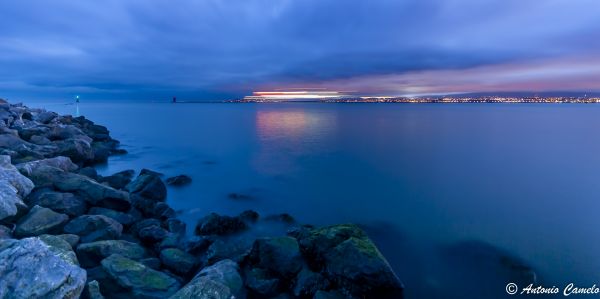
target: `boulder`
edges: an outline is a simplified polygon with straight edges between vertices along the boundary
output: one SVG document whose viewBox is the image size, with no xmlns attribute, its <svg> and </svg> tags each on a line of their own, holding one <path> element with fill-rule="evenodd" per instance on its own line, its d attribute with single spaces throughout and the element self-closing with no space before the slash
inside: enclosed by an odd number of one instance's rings
<svg viewBox="0 0 600 299">
<path fill-rule="evenodd" d="M 74 265 L 79 265 L 77 257 L 70 244 L 63 239 L 57 236 L 45 234 L 38 237 L 51 248 L 49 249 L 54 252 L 58 256 Z"/>
<path fill-rule="evenodd" d="M 47 124 L 49 123 L 57 117 L 58 115 L 57 113 L 48 111 L 44 111 L 44 112 L 39 113 L 33 118 L 38 122 L 43 124 Z"/>
<path fill-rule="evenodd" d="M 122 189 L 130 183 L 135 173 L 133 170 L 126 170 L 114 174 L 109 176 L 106 176 L 100 179 L 100 181 L 107 184 L 112 187 L 116 189 Z"/>
<path fill-rule="evenodd" d="M 130 291 L 134 297 L 147 298 L 166 298 L 175 293 L 180 287 L 180 283 L 174 278 L 166 274 L 147 267 L 143 264 L 116 254 L 103 259 L 101 263 L 103 268 L 109 276 L 113 279 L 122 287 Z"/>
<path fill-rule="evenodd" d="M 237 298 L 243 287 L 242 279 L 239 273 L 238 264 L 230 260 L 224 260 L 203 269 L 185 286 L 169 299 L 207 298 L 216 299 L 228 299 Z"/>
<path fill-rule="evenodd" d="M 211 243 L 206 252 L 204 259 L 204 263 L 210 265 L 222 260 L 229 259 L 239 263 L 243 261 L 247 257 L 251 250 L 253 242 L 253 239 L 248 238 L 244 237 L 238 238 L 218 239 Z"/>
<path fill-rule="evenodd" d="M 136 243 L 129 242 L 124 240 L 103 240 L 89 243 L 80 244 L 76 249 L 76 251 L 82 266 L 88 268 L 98 266 L 103 259 L 113 254 L 118 254 L 124 257 L 135 260 L 141 260 L 147 256 L 147 252 L 145 248 Z"/>
<path fill-rule="evenodd" d="M 67 258 L 57 255 L 48 245 L 38 238 L 28 238 L 20 240 L 11 239 L 5 240 L 0 240 L 0 273 L 0 298 L 79 298 L 86 281 L 86 271 L 75 265 Z"/>
<path fill-rule="evenodd" d="M 215 213 L 211 213 L 198 221 L 194 232 L 198 235 L 226 235 L 236 233 L 247 229 L 248 225 L 238 217 L 225 216 L 219 215 Z"/>
<path fill-rule="evenodd" d="M 80 236 L 82 244 L 96 241 L 117 239 L 121 236 L 122 230 L 122 225 L 114 220 L 108 217 L 100 215 L 82 215 L 72 220 L 65 225 L 64 232 Z"/>
<path fill-rule="evenodd" d="M 290 278 L 296 275 L 301 270 L 303 263 L 302 257 L 298 243 L 295 238 L 285 236 L 283 237 L 261 238 L 255 241 L 249 257 L 252 264 L 258 267 L 269 270 L 285 278 Z"/>
<path fill-rule="evenodd" d="M 166 187 L 158 175 L 151 173 L 144 172 L 140 174 L 137 178 L 128 184 L 125 189 L 131 193 L 137 194 L 145 198 L 154 200 L 159 201 L 165 201 L 167 193 Z"/>
<path fill-rule="evenodd" d="M 81 175 L 85 176 L 93 180 L 98 181 L 99 177 L 99 176 L 96 169 L 92 167 L 88 166 L 89 167 L 84 167 L 77 170 L 77 173 Z"/>
<path fill-rule="evenodd" d="M 380 298 L 402 298 L 403 285 L 395 274 L 386 260 L 366 234 L 357 225 L 347 224 L 330 226 L 318 229 L 308 230 L 297 235 L 303 254 L 314 269 L 322 269 L 324 275 L 331 281 L 342 288 L 348 293 L 355 297 Z"/>
<path fill-rule="evenodd" d="M 89 163 L 94 161 L 94 151 L 89 141 L 82 138 L 68 138 L 70 139 L 56 141 L 52 143 L 57 146 L 56 155 L 69 157 L 73 162 L 78 163 Z M 52 140 L 52 138 L 49 139 Z"/>
<path fill-rule="evenodd" d="M 62 156 L 51 158 L 22 163 L 15 165 L 16 168 L 24 175 L 29 177 L 33 174 L 35 170 L 42 166 L 49 166 L 57 168 L 67 172 L 71 172 L 77 170 L 78 166 L 72 162 L 70 158 Z"/>
<path fill-rule="evenodd" d="M 16 236 L 21 237 L 35 236 L 48 233 L 60 232 L 60 231 L 69 218 L 64 214 L 57 213 L 50 209 L 41 207 L 36 205 L 30 210 L 28 214 L 21 218 L 17 223 L 14 233 Z"/>
<path fill-rule="evenodd" d="M 45 189 L 41 189 L 33 191 L 26 199 L 27 205 L 37 205 L 48 208 L 60 213 L 66 214 L 72 217 L 83 215 L 87 209 L 87 203 L 81 198 L 71 193 L 56 192 Z"/>
<path fill-rule="evenodd" d="M 42 165 L 33 170 L 30 176 L 37 186 L 44 185 L 50 185 L 60 191 L 73 193 L 79 195 L 90 204 L 96 206 L 101 206 L 114 209 L 127 211 L 131 206 L 128 194 L 125 192 L 116 190 L 110 187 L 100 184 L 85 176 L 69 172 L 66 172 L 58 168 L 46 165 Z"/>
<path fill-rule="evenodd" d="M 166 268 L 175 273 L 185 276 L 189 275 L 193 271 L 197 264 L 195 257 L 188 253 L 176 248 L 168 248 L 160 251 L 160 259 L 162 263 Z"/>
<path fill-rule="evenodd" d="M 62 239 L 71 245 L 72 248 L 76 248 L 74 247 L 79 243 L 80 239 L 80 237 L 74 234 L 61 234 L 56 236 Z"/>
<path fill-rule="evenodd" d="M 186 175 L 179 175 L 177 176 L 171 177 L 166 180 L 166 182 L 168 185 L 177 186 L 181 186 L 186 185 L 191 183 L 192 181 L 191 177 L 190 177 Z"/>
<path fill-rule="evenodd" d="M 122 225 L 126 227 L 131 225 L 135 222 L 140 220 L 142 216 L 139 212 L 133 208 L 128 212 L 123 212 L 101 207 L 92 207 L 88 212 L 88 214 L 93 215 L 103 215 L 111 218 L 122 224 Z"/>
</svg>

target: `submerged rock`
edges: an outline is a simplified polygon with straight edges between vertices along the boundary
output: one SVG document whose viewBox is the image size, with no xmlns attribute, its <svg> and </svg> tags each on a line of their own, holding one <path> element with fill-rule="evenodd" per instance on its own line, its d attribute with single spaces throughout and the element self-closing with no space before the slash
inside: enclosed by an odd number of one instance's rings
<svg viewBox="0 0 600 299">
<path fill-rule="evenodd" d="M 224 260 L 203 269 L 185 286 L 169 299 L 207 298 L 216 299 L 232 299 L 237 298 L 243 287 L 243 282 L 239 272 L 238 264 L 230 260 Z"/>
<path fill-rule="evenodd" d="M 16 236 L 22 237 L 35 236 L 47 233 L 59 232 L 68 220 L 68 215 L 57 213 L 50 209 L 41 207 L 36 205 L 30 210 L 28 214 L 21 218 L 18 223 L 14 232 Z"/>
<path fill-rule="evenodd" d="M 171 177 L 166 180 L 166 182 L 168 185 L 177 186 L 181 186 L 186 185 L 191 183 L 192 181 L 191 177 L 190 177 L 186 175 L 179 175 L 177 176 Z"/>
<path fill-rule="evenodd" d="M 372 298 L 402 298 L 403 285 L 395 274 L 386 260 L 362 229 L 355 225 L 346 224 L 325 227 L 317 229 L 303 231 L 296 235 L 299 241 L 303 254 L 314 269 L 320 269 L 327 278 L 353 296 Z"/>
<path fill-rule="evenodd" d="M 108 257 L 101 262 L 103 268 L 109 276 L 113 279 L 122 287 L 131 291 L 132 296 L 143 298 L 166 298 L 173 294 L 179 289 L 180 285 L 178 281 L 172 277 L 166 274 L 147 267 L 143 264 L 116 254 Z"/>
<path fill-rule="evenodd" d="M 82 243 L 94 242 L 95 241 L 117 239 L 121 236 L 122 230 L 122 225 L 114 220 L 108 217 L 100 215 L 83 215 L 71 220 L 64 228 L 64 232 L 80 236 Z"/>
<path fill-rule="evenodd" d="M 86 281 L 86 271 L 76 265 L 68 258 L 56 254 L 49 245 L 38 238 L 28 238 L 20 240 L 9 239 L 0 241 L 0 294 L 0 298 L 79 298 Z"/>
<path fill-rule="evenodd" d="M 238 217 L 225 216 L 219 215 L 215 213 L 211 213 L 198 221 L 198 224 L 196 225 L 195 232 L 198 235 L 224 235 L 236 233 L 244 230 L 248 228 L 248 225 Z"/>
</svg>

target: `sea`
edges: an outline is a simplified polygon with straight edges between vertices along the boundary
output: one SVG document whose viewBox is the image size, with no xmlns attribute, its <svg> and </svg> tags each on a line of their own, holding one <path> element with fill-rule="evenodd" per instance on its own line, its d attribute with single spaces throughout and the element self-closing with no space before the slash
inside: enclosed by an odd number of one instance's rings
<svg viewBox="0 0 600 299">
<path fill-rule="evenodd" d="M 250 208 L 264 215 L 290 213 L 298 222 L 321 226 L 340 223 L 357 223 L 367 231 L 405 286 L 407 298 L 509 298 L 507 284 L 516 283 L 520 291 L 527 285 L 519 285 L 519 276 L 530 267 L 535 273 L 535 286 L 560 288 L 559 298 L 568 283 L 585 289 L 600 282 L 600 104 L 413 104 L 379 103 L 178 103 L 143 101 L 91 101 L 78 104 L 52 101 L 32 101 L 25 104 L 66 114 L 81 115 L 107 127 L 130 154 L 110 157 L 109 163 L 96 167 L 104 176 L 121 170 L 149 168 L 169 176 L 187 174 L 194 180 L 188 187 L 169 188 L 168 202 L 192 228 L 198 219 L 212 211 L 231 216 Z"/>
</svg>

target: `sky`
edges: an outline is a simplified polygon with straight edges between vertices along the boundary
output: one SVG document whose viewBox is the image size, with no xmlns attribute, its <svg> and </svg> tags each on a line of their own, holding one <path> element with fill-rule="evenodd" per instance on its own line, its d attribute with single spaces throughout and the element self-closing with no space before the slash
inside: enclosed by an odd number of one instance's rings
<svg viewBox="0 0 600 299">
<path fill-rule="evenodd" d="M 222 0 L 77 0 L 0 0 L 0 97 L 24 99 L 62 99 L 80 95 L 87 98 L 156 100 L 173 97 L 200 100 L 242 97 L 254 91 L 284 88 L 323 88 L 375 95 L 413 95 L 513 91 L 540 92 L 557 91 L 600 92 L 600 4 L 595 0 Z"/>
</svg>

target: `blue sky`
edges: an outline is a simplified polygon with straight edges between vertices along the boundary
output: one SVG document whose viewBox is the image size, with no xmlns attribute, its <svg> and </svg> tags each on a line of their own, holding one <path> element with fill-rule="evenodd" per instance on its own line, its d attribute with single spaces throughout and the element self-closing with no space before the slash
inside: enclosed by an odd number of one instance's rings
<svg viewBox="0 0 600 299">
<path fill-rule="evenodd" d="M 216 99 L 242 96 L 259 89 L 298 87 L 320 87 L 358 91 L 363 93 L 394 95 L 465 92 L 528 91 L 600 91 L 600 3 L 590 0 L 504 0 L 500 1 L 450 0 L 269 0 L 179 0 L 68 1 L 21 0 L 0 2 L 0 97 L 65 99 L 79 93 L 87 97 L 125 99 L 132 98 L 159 99 L 176 95 L 181 98 L 200 99 Z"/>
</svg>

